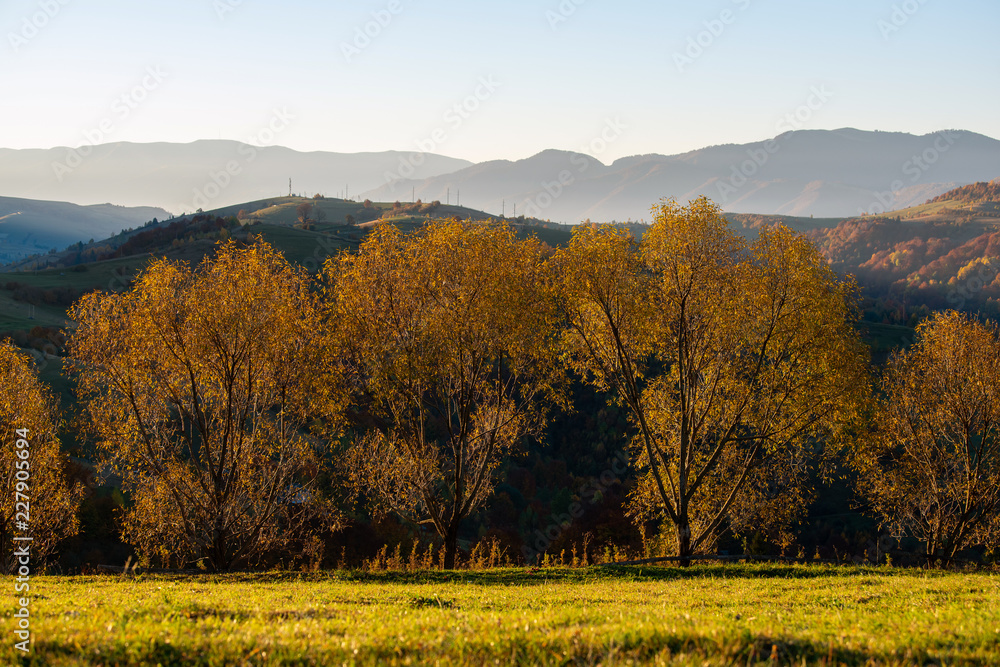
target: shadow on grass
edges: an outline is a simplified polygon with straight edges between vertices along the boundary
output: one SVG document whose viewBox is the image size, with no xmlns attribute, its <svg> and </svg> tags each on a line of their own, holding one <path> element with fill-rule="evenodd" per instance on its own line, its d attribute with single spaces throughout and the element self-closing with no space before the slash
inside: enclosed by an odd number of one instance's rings
<svg viewBox="0 0 1000 667">
<path fill-rule="evenodd" d="M 334 570 L 304 573 L 274 571 L 194 574 L 182 573 L 140 574 L 129 580 L 164 581 L 178 583 L 222 584 L 249 583 L 257 585 L 296 583 L 350 582 L 378 584 L 439 584 L 443 583 L 494 586 L 521 586 L 556 582 L 579 583 L 606 581 L 666 581 L 692 579 L 753 579 L 757 578 L 799 580 L 848 578 L 864 576 L 900 576 L 918 571 L 874 566 L 790 565 L 780 564 L 700 564 L 686 568 L 654 565 L 611 565 L 576 568 L 502 568 L 483 570 L 453 570 L 384 571 Z M 78 580 L 113 580 L 121 575 L 72 577 Z M 934 571 L 919 570 L 921 576 L 934 576 Z"/>
<path fill-rule="evenodd" d="M 871 664 L 922 665 L 931 660 L 924 650 L 908 651 L 906 655 L 871 653 L 792 638 L 749 634 L 721 639 L 655 631 L 646 635 L 631 634 L 628 638 L 595 643 L 581 642 L 577 639 L 516 636 L 501 642 L 470 641 L 459 648 L 452 643 L 434 645 L 399 643 L 361 645 L 353 650 L 341 649 L 335 644 L 297 648 L 272 646 L 262 654 L 260 646 L 253 650 L 254 640 L 242 646 L 224 643 L 209 647 L 196 643 L 179 647 L 161 640 L 137 645 L 102 643 L 81 654 L 78 646 L 54 642 L 40 644 L 36 648 L 39 661 L 21 664 L 58 664 L 61 658 L 91 659 L 91 664 L 180 666 L 185 665 L 257 664 L 306 665 L 343 663 L 362 664 L 405 664 L 439 662 L 473 664 L 495 663 L 524 665 L 547 664 L 599 664 L 637 661 L 643 663 L 703 661 L 707 664 L 764 665 L 828 664 L 833 665 L 867 665 Z"/>
<path fill-rule="evenodd" d="M 378 583 L 454 583 L 480 585 L 527 585 L 561 581 L 569 583 L 584 583 L 592 581 L 666 581 L 692 579 L 758 578 L 789 579 L 841 578 L 876 575 L 898 575 L 905 571 L 876 567 L 796 566 L 765 564 L 696 565 L 688 568 L 655 566 L 595 566 L 583 568 L 511 568 L 475 571 L 427 571 L 407 572 L 395 571 L 373 572 L 351 571 L 330 573 L 336 580 Z"/>
<path fill-rule="evenodd" d="M 837 665 L 864 665 L 885 663 L 902 664 L 895 656 L 876 655 L 829 644 L 822 644 L 793 638 L 748 634 L 737 639 L 719 641 L 707 637 L 657 633 L 652 636 L 623 643 L 613 657 L 650 662 L 659 662 L 665 658 L 696 658 L 708 661 L 724 660 L 725 664 L 740 665 L 787 665 L 810 664 Z M 920 661 L 912 664 L 924 664 Z"/>
<path fill-rule="evenodd" d="M 75 661 L 68 664 L 119 665 L 156 665 L 164 667 L 182 667 L 188 665 L 214 664 L 207 655 L 203 662 L 198 660 L 197 654 L 160 640 L 132 648 L 116 644 L 93 645 L 91 649 L 81 652 L 79 645 L 54 642 L 40 642 L 35 645 L 35 655 L 21 662 L 25 665 L 63 664 L 63 660 L 70 659 Z"/>
</svg>

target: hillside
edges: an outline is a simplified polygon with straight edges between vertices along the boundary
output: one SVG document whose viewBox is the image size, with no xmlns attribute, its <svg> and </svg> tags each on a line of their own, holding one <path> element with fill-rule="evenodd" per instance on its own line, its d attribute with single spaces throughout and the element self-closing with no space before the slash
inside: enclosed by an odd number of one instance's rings
<svg viewBox="0 0 1000 667">
<path fill-rule="evenodd" d="M 127 207 L 104 204 L 85 206 L 56 201 L 42 201 L 0 196 L 0 265 L 16 261 L 28 256 L 63 248 L 70 244 L 91 239 L 102 239 L 126 229 L 142 225 L 155 218 L 164 219 L 170 215 L 162 209 L 150 207 Z"/>
<path fill-rule="evenodd" d="M 815 230 L 836 227 L 844 218 L 819 218 L 795 216 L 757 214 L 728 213 L 724 216 L 731 223 L 741 230 L 745 236 L 756 237 L 757 231 L 761 228 L 780 224 L 800 233 L 805 233 Z"/>
<path fill-rule="evenodd" d="M 132 279 L 154 256 L 194 263 L 211 253 L 218 241 L 233 238 L 246 241 L 259 236 L 284 253 L 291 260 L 315 272 L 327 258 L 345 249 L 356 248 L 377 220 L 387 220 L 406 229 L 416 229 L 429 218 L 456 217 L 483 221 L 492 217 L 487 213 L 464 207 L 443 205 L 439 203 L 363 202 L 328 198 L 276 197 L 148 224 L 94 241 L 75 243 L 65 249 L 0 267 L 0 335 L 18 332 L 17 343 L 41 350 L 51 341 L 41 335 L 28 335 L 35 327 L 58 329 L 66 324 L 66 309 L 84 293 L 95 289 L 119 291 L 127 287 Z M 510 221 L 525 235 L 533 235 L 552 246 L 564 244 L 570 237 L 569 228 L 523 219 Z M 303 221 L 301 206 L 310 207 Z"/>
<path fill-rule="evenodd" d="M 833 227 L 815 229 L 807 233 L 838 271 L 855 274 L 869 297 L 880 302 L 882 311 L 897 310 L 901 322 L 909 320 L 914 307 L 945 308 L 979 308 L 991 313 L 1000 312 L 1000 195 L 995 184 L 983 182 L 949 191 L 920 205 L 878 216 L 845 219 Z"/>
<path fill-rule="evenodd" d="M 929 204 L 937 203 L 943 201 L 961 202 L 971 204 L 992 204 L 1000 200 L 1000 178 L 988 183 L 981 182 L 958 188 L 946 194 L 934 198 L 927 202 Z"/>
<path fill-rule="evenodd" d="M 301 152 L 279 146 L 257 146 L 239 142 L 211 140 L 185 144 L 165 143 L 140 144 L 123 142 L 72 149 L 63 146 L 46 150 L 22 150 L 0 149 L 0 180 L 5 195 L 42 199 L 61 199 L 83 204 L 111 201 L 127 205 L 154 205 L 180 215 L 288 193 L 291 178 L 294 193 L 334 195 L 348 189 L 348 195 L 374 188 L 386 182 L 386 173 L 401 171 L 422 179 L 470 166 L 468 161 L 430 154 L 391 151 L 374 153 Z"/>
<path fill-rule="evenodd" d="M 122 290 L 153 255 L 195 263 L 211 251 L 220 239 L 262 237 L 297 263 L 316 271 L 327 258 L 343 250 L 357 247 L 377 220 L 388 220 L 407 229 L 415 229 L 430 217 L 491 218 L 487 212 L 438 202 L 359 202 L 335 198 L 277 197 L 257 200 L 145 226 L 9 266 L 0 283 L 0 333 L 20 331 L 21 343 L 28 343 L 27 332 L 38 325 L 56 328 L 65 322 L 65 310 L 81 293 L 93 289 Z M 855 275 L 863 289 L 866 338 L 878 355 L 908 342 L 912 330 L 894 325 L 912 326 L 931 307 L 1000 308 L 1000 212 L 994 191 L 984 182 L 955 189 L 924 203 L 884 215 L 842 219 L 731 213 L 726 217 L 751 238 L 762 227 L 781 223 L 811 238 L 839 273 Z M 509 221 L 554 247 L 566 243 L 571 227 L 520 217 Z M 633 233 L 642 234 L 642 225 L 634 225 Z M 36 340 L 32 345 L 44 347 L 45 341 Z"/>
<path fill-rule="evenodd" d="M 704 194 L 734 213 L 764 213 L 803 217 L 840 218 L 916 205 L 965 183 L 994 178 L 1000 173 L 1000 141 L 967 131 L 949 131 L 921 136 L 909 134 L 842 129 L 831 131 L 793 131 L 767 141 L 709 147 L 678 155 L 642 155 L 620 159 L 608 165 L 590 156 L 553 149 L 519 161 L 500 160 L 481 163 L 446 175 L 395 181 L 364 194 L 373 199 L 388 199 L 413 190 L 424 200 L 455 198 L 460 191 L 462 203 L 498 214 L 504 208 L 540 218 L 572 223 L 584 220 L 648 220 L 650 204 L 665 196 L 684 201 Z"/>
</svg>

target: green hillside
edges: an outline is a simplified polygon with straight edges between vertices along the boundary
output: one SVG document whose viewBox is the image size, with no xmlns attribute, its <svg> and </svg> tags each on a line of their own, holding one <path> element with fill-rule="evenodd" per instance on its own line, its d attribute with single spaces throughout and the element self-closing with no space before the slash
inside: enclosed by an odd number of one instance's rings
<svg viewBox="0 0 1000 667">
<path fill-rule="evenodd" d="M 920 205 L 894 211 L 886 214 L 887 216 L 896 217 L 906 220 L 931 218 L 948 219 L 964 219 L 981 223 L 996 222 L 1000 217 L 1000 210 L 995 202 L 974 203 L 953 199 L 934 200 Z"/>
<path fill-rule="evenodd" d="M 153 256 L 195 263 L 209 253 L 220 239 L 262 237 L 293 261 L 315 272 L 328 257 L 357 247 L 378 221 L 387 221 L 411 232 L 432 218 L 491 219 L 485 212 L 434 202 L 361 202 L 334 198 L 270 197 L 158 223 L 5 267 L 0 272 L 0 334 L 42 327 L 64 327 L 67 307 L 87 290 L 123 290 Z M 837 270 L 858 276 L 865 290 L 867 327 L 864 333 L 877 354 L 905 343 L 909 327 L 883 331 L 874 325 L 913 324 L 912 305 L 899 307 L 893 294 L 902 293 L 908 301 L 942 306 L 947 295 L 939 288 L 954 285 L 957 273 L 985 251 L 990 255 L 1000 215 L 1000 206 L 988 196 L 997 189 L 987 184 L 975 184 L 944 194 L 922 205 L 870 218 L 824 219 L 774 215 L 726 214 L 730 222 L 752 237 L 763 226 L 782 224 L 812 237 Z M 533 235 L 555 248 L 568 242 L 572 227 L 519 218 L 507 220 L 524 236 Z M 991 287 L 978 293 L 976 297 L 996 297 Z"/>
<path fill-rule="evenodd" d="M 88 243 L 77 243 L 62 251 L 45 254 L 0 268 L 0 335 L 21 332 L 18 343 L 41 345 L 27 333 L 38 327 L 58 329 L 66 325 L 66 309 L 84 293 L 94 290 L 121 291 L 155 256 L 197 264 L 221 240 L 231 238 L 246 241 L 259 236 L 285 254 L 292 261 L 316 272 L 326 259 L 342 251 L 357 248 L 378 220 L 390 222 L 408 231 L 416 230 L 431 218 L 491 219 L 488 214 L 470 208 L 433 203 L 361 202 L 329 198 L 277 197 L 225 207 L 183 218 L 162 221 Z M 570 239 L 570 227 L 521 219 L 508 221 L 516 226 L 522 236 L 534 235 L 551 246 L 560 246 Z"/>
<path fill-rule="evenodd" d="M 956 188 L 931 199 L 922 204 L 885 213 L 882 217 L 897 218 L 904 220 L 919 220 L 923 222 L 946 221 L 991 225 L 1000 222 L 1000 179 L 989 183 L 982 182 Z"/>
<path fill-rule="evenodd" d="M 803 233 L 819 229 L 836 227 L 844 218 L 818 218 L 795 216 L 730 213 L 726 213 L 725 218 L 738 227 L 741 227 L 748 236 L 755 236 L 757 230 L 764 226 L 783 225 L 797 232 Z"/>
</svg>

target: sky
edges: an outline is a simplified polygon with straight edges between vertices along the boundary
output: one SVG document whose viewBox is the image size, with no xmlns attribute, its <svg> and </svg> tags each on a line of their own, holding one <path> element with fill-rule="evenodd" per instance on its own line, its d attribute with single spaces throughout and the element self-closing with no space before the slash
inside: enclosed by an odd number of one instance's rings
<svg viewBox="0 0 1000 667">
<path fill-rule="evenodd" d="M 219 138 L 312 151 L 354 152 L 419 149 L 474 161 L 525 158 L 549 148 L 586 152 L 606 163 L 624 156 L 649 153 L 673 154 L 717 144 L 760 141 L 790 129 L 833 129 L 844 127 L 923 134 L 950 128 L 970 130 L 1000 139 L 1000 4 L 994 0 L 658 0 L 506 0 L 502 2 L 428 0 L 286 1 L 244 0 L 6 0 L 0 10 L 0 148 L 44 148 L 114 142 L 182 142 Z"/>
</svg>

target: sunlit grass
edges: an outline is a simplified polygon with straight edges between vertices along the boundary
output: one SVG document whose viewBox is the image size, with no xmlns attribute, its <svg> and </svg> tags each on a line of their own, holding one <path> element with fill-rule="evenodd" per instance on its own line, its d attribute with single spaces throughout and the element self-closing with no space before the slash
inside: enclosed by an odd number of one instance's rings
<svg viewBox="0 0 1000 667">
<path fill-rule="evenodd" d="M 619 664 L 642 663 L 695 665 L 798 664 L 1000 664 L 1000 576 L 984 573 L 965 574 L 857 568 L 844 569 L 797 566 L 699 566 L 686 570 L 639 567 L 607 569 L 376 574 L 351 573 L 109 577 L 41 578 L 33 581 L 32 625 L 36 665 L 222 665 L 226 664 L 289 665 L 442 663 L 446 664 Z M 12 639 L 0 651 L 1 662 L 17 662 Z"/>
</svg>

